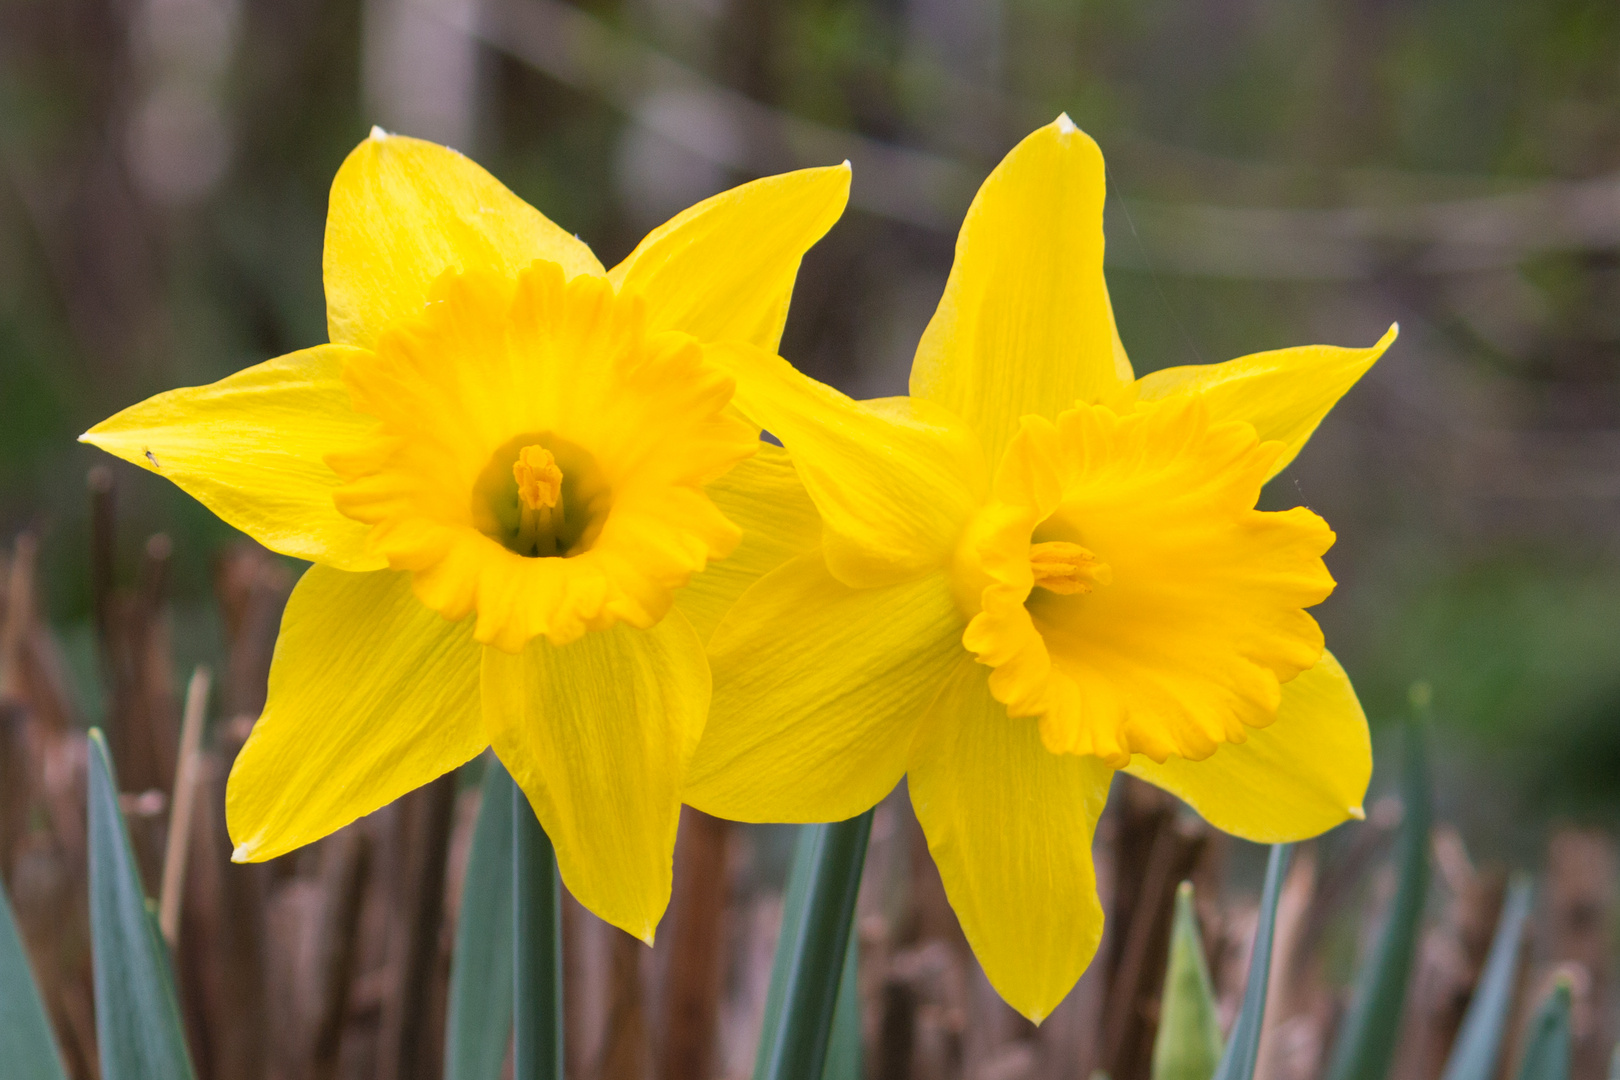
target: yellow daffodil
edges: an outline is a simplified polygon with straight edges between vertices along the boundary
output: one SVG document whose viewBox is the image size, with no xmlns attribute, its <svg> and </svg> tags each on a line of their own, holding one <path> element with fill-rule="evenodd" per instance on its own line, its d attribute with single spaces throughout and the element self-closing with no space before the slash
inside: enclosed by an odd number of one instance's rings
<svg viewBox="0 0 1620 1080">
<path fill-rule="evenodd" d="M 1104 163 L 1096 144 L 1063 117 L 1024 140 L 987 179 L 966 216 L 945 294 L 915 353 L 910 397 L 854 402 L 756 348 L 719 350 L 738 381 L 737 405 L 787 446 L 822 522 L 820 538 L 744 592 L 710 639 L 715 696 L 686 797 L 702 810 L 743 820 L 839 820 L 870 808 L 904 777 L 956 913 L 992 984 L 1021 1012 L 1038 1022 L 1065 996 L 1092 958 L 1102 930 L 1090 845 L 1115 770 L 1125 770 L 1177 794 L 1217 827 L 1260 842 L 1299 840 L 1359 814 L 1372 764 L 1366 722 L 1352 687 L 1308 612 L 1334 585 L 1321 559 L 1334 535 L 1311 510 L 1257 511 L 1259 489 L 1295 456 L 1327 411 L 1390 344 L 1392 332 L 1371 349 L 1293 348 L 1135 378 L 1118 338 L 1103 277 Z"/>
<path fill-rule="evenodd" d="M 806 170 L 753 182 L 698 204 L 652 232 L 621 265 L 606 271 L 591 251 L 462 156 L 439 146 L 375 131 L 345 162 L 333 183 L 323 259 L 331 343 L 270 360 L 209 386 L 165 392 L 101 423 L 82 438 L 171 480 L 267 547 L 314 563 L 293 590 L 276 647 L 267 706 L 230 774 L 226 809 L 238 861 L 266 860 L 321 837 L 493 747 L 535 806 L 571 892 L 601 917 L 648 941 L 668 900 L 680 791 L 707 712 L 711 683 L 702 643 L 731 600 L 779 556 L 764 503 L 797 485 L 783 455 L 730 407 L 734 382 L 710 357 L 717 340 L 775 350 L 802 254 L 836 221 L 848 197 L 848 167 Z"/>
</svg>

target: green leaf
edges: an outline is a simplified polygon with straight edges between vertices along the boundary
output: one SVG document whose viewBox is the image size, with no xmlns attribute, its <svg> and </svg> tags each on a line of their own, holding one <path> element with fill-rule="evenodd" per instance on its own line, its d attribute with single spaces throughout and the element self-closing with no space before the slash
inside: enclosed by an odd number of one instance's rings
<svg viewBox="0 0 1620 1080">
<path fill-rule="evenodd" d="M 1567 977 L 1560 977 L 1539 1008 L 1530 1026 L 1524 1052 L 1517 1076 L 1518 1080 L 1570 1080 L 1572 1047 L 1571 1036 L 1571 985 Z"/>
<path fill-rule="evenodd" d="M 1272 845 L 1262 894 L 1259 915 L 1244 996 L 1227 1045 L 1215 1074 L 1215 1080 L 1252 1080 L 1257 1060 L 1267 997 L 1277 911 L 1283 882 L 1291 856 L 1292 844 Z"/>
<path fill-rule="evenodd" d="M 1480 981 L 1470 1002 L 1441 1080 L 1490 1080 L 1494 1077 L 1504 1034 L 1508 1027 L 1512 1007 L 1525 921 L 1529 914 L 1532 890 L 1529 879 L 1521 875 L 1511 883 Z"/>
<path fill-rule="evenodd" d="M 480 808 L 469 852 L 456 931 L 449 989 L 445 1070 L 445 1080 L 500 1080 L 513 1029 L 514 969 L 513 780 L 494 755 L 488 755 Z"/>
<path fill-rule="evenodd" d="M 553 848 L 521 788 L 512 783 L 512 822 L 514 1006 L 513 1048 L 515 1080 L 564 1080 L 564 1049 L 560 883 Z"/>
<path fill-rule="evenodd" d="M 852 921 L 873 815 L 873 810 L 843 822 L 801 826 L 789 879 L 781 935 L 777 944 L 753 1080 L 822 1080 L 828 1057 L 828 1046 L 845 966 Z"/>
<path fill-rule="evenodd" d="M 148 908 L 119 802 L 110 759 L 101 731 L 91 730 L 89 744 L 88 818 L 89 822 L 89 893 L 97 1035 L 103 1080 L 188 1080 L 194 1075 L 186 1045 L 169 959 Z"/>
<path fill-rule="evenodd" d="M 6 1062 L 6 1075 L 17 1080 L 64 1080 L 65 1075 L 48 1017 L 32 974 L 4 889 L 0 887 L 0 1061 Z"/>
<path fill-rule="evenodd" d="M 1427 694 L 1413 690 L 1414 715 L 1403 728 L 1406 750 L 1402 779 L 1403 818 L 1395 854 L 1398 882 L 1386 921 L 1357 980 L 1350 1008 L 1337 1038 L 1327 1074 L 1328 1080 L 1384 1080 L 1394 1056 L 1429 883 L 1429 837 L 1432 821 L 1432 804 L 1427 757 Z"/>
<path fill-rule="evenodd" d="M 862 1038 L 859 993 L 859 945 L 858 934 L 851 932 L 846 950 L 832 1025 L 826 1063 L 822 1075 L 822 1080 L 861 1080 L 863 1073 Z"/>
<path fill-rule="evenodd" d="M 1183 882 L 1177 891 L 1169 959 L 1163 993 L 1159 1027 L 1155 1041 L 1152 1062 L 1152 1080 L 1212 1080 L 1224 1049 L 1216 1003 L 1193 904 L 1193 889 L 1190 882 Z"/>
</svg>

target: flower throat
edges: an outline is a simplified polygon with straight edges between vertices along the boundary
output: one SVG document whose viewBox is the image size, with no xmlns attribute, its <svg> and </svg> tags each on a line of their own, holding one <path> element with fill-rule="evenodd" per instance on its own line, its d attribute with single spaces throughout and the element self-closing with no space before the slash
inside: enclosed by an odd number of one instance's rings
<svg viewBox="0 0 1620 1080">
<path fill-rule="evenodd" d="M 609 493 L 593 458 L 580 447 L 546 432 L 520 435 L 496 450 L 474 486 L 473 513 L 478 529 L 510 550 L 525 557 L 568 557 L 588 550 L 600 531 L 610 503 Z"/>
</svg>

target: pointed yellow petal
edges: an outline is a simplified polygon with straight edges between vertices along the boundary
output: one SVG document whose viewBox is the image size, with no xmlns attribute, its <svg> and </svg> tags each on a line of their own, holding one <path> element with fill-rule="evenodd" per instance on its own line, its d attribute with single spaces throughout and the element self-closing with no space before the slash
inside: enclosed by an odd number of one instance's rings
<svg viewBox="0 0 1620 1080">
<path fill-rule="evenodd" d="M 485 723 L 496 752 L 528 797 L 556 851 L 561 876 L 571 893 L 594 914 L 650 944 L 670 896 L 673 854 L 684 776 L 702 730 L 710 693 L 709 673 L 699 638 L 679 611 L 672 611 L 651 630 L 638 630 L 622 623 L 558 648 L 537 637 L 519 655 L 485 649 L 482 680 Z"/>
<path fill-rule="evenodd" d="M 82 440 L 173 481 L 228 523 L 275 551 L 347 570 L 373 570 L 386 564 L 363 550 L 368 527 L 338 513 L 331 497 L 340 480 L 323 460 L 330 452 L 352 450 L 365 443 L 376 422 L 352 410 L 349 391 L 340 379 L 344 361 L 361 350 L 329 345 L 292 353 L 246 369 L 208 386 L 170 390 L 123 410 L 80 436 Z"/>
<path fill-rule="evenodd" d="M 847 163 L 835 167 L 813 168 L 762 178 L 702 201 L 653 231 L 609 276 L 619 290 L 641 293 L 647 301 L 649 330 L 681 330 L 705 341 L 740 340 L 776 351 L 802 255 L 838 220 L 849 198 L 850 170 Z"/>
<path fill-rule="evenodd" d="M 1096 758 L 1049 753 L 1043 746 L 1034 720 L 1009 719 L 1006 708 L 990 696 L 986 669 L 965 657 L 957 666 L 920 725 L 908 777 L 911 798 L 951 902 L 969 942 L 992 985 L 1013 1008 L 1038 1024 L 1066 996 L 1090 962 L 1101 938 L 1103 920 L 1091 854 L 1093 835 L 1113 773 Z"/>
<path fill-rule="evenodd" d="M 1111 399 L 1132 376 L 1118 339 L 1103 274 L 1105 170 L 1101 151 L 1063 115 L 1023 140 L 993 171 L 972 202 L 958 238 L 955 261 L 942 299 L 919 344 L 911 374 L 911 395 L 932 400 L 963 417 L 980 433 L 988 459 L 995 462 L 1024 414 L 1052 417 L 1078 400 L 1093 403 Z"/>
<path fill-rule="evenodd" d="M 851 589 L 831 578 L 818 552 L 791 561 L 760 580 L 725 617 L 710 643 L 716 687 L 708 724 L 690 775 L 686 801 L 709 813 L 744 821 L 838 821 L 867 810 L 891 790 L 904 772 L 913 731 L 942 679 L 964 652 L 959 642 L 963 624 L 943 574 L 875 589 Z"/>
<path fill-rule="evenodd" d="M 330 338 L 335 342 L 372 347 L 381 328 L 396 319 L 420 316 L 432 282 L 447 270 L 483 270 L 509 277 L 539 258 L 560 264 L 569 277 L 582 273 L 604 274 L 602 266 L 585 244 L 544 217 L 479 166 L 453 150 L 425 141 L 375 132 L 344 160 L 331 189 L 323 262 Z"/>
<path fill-rule="evenodd" d="M 821 521 L 784 449 L 762 442 L 757 452 L 704 489 L 723 515 L 743 531 L 737 547 L 724 560 L 714 561 L 675 594 L 675 604 L 689 620 L 701 639 L 707 640 L 726 611 L 759 578 L 795 556 L 814 550 L 820 543 Z"/>
<path fill-rule="evenodd" d="M 1282 685 L 1282 702 L 1273 724 L 1250 732 L 1246 743 L 1222 745 L 1210 758 L 1196 762 L 1173 757 L 1161 765 L 1138 754 L 1126 770 L 1182 798 L 1215 827 L 1258 843 L 1285 843 L 1315 836 L 1347 820 L 1359 817 L 1373 766 L 1368 725 L 1351 683 L 1336 659 L 1326 652 L 1316 666 Z"/>
<path fill-rule="evenodd" d="M 1136 398 L 1145 401 L 1195 394 L 1205 400 L 1214 421 L 1239 420 L 1252 423 L 1263 441 L 1282 441 L 1287 449 L 1270 469 L 1268 480 L 1293 460 L 1329 410 L 1394 342 L 1399 326 L 1392 326 L 1372 348 L 1345 348 L 1329 346 L 1305 346 L 1260 353 L 1217 364 L 1176 367 L 1153 372 L 1136 381 Z"/>
<path fill-rule="evenodd" d="M 408 574 L 391 571 L 352 574 L 315 565 L 298 582 L 286 608 L 270 674 L 268 703 L 232 768 L 227 791 L 227 818 L 237 861 L 264 861 L 322 837 L 470 760 L 487 746 L 478 704 L 479 646 L 472 641 L 470 625 L 447 622 L 414 597 Z"/>
<path fill-rule="evenodd" d="M 789 450 L 804 486 L 823 518 L 825 557 L 834 576 L 853 587 L 891 584 L 946 565 L 969 514 L 981 503 L 988 485 L 987 472 L 976 438 L 954 415 L 927 402 L 907 397 L 858 402 L 798 372 L 783 359 L 748 346 L 720 345 L 707 352 L 737 379 L 736 406 L 752 420 L 778 438 Z"/>
</svg>

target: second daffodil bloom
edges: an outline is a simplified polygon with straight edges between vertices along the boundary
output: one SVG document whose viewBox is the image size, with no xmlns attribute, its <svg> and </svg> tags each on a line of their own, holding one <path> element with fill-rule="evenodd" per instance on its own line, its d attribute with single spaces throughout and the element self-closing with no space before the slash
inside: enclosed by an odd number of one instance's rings
<svg viewBox="0 0 1620 1080">
<path fill-rule="evenodd" d="M 376 131 L 349 156 L 333 182 L 325 242 L 324 272 L 331 343 L 256 365 L 209 386 L 171 391 L 129 408 L 89 431 L 83 439 L 176 482 L 230 523 L 274 550 L 314 562 L 290 597 L 274 656 L 267 705 L 230 774 L 226 810 L 238 861 L 266 860 L 321 837 L 493 747 L 535 807 L 570 891 L 596 914 L 648 942 L 667 903 L 681 790 L 710 702 L 705 637 L 736 594 L 778 556 L 754 508 L 766 492 L 793 485 L 790 467 L 731 406 L 733 381 L 710 356 L 718 340 L 775 350 L 802 255 L 836 221 L 848 197 L 848 167 L 813 169 L 759 180 L 704 201 L 652 232 L 623 263 L 607 271 L 592 252 L 459 153 Z"/>
<path fill-rule="evenodd" d="M 963 224 L 945 294 L 917 349 L 908 398 L 853 402 L 757 348 L 724 349 L 742 411 L 787 446 L 821 521 L 820 533 L 743 595 L 710 639 L 716 693 L 686 798 L 704 811 L 745 820 L 839 820 L 868 809 L 907 776 L 911 798 L 955 911 L 992 984 L 1018 1010 L 1038 1022 L 1067 994 L 1093 956 L 1103 927 L 1091 856 L 1092 835 L 1116 769 L 1171 790 L 1219 828 L 1259 842 L 1297 841 L 1358 815 L 1372 768 L 1367 724 L 1350 684 L 1308 611 L 1334 587 L 1321 558 L 1335 537 L 1311 510 L 1257 511 L 1260 488 L 1297 454 L 1330 407 L 1384 351 L 1395 331 L 1370 349 L 1293 348 L 1135 378 L 1117 336 L 1103 276 L 1104 163 L 1097 145 L 1064 117 L 1026 138 L 984 182 Z"/>
</svg>

